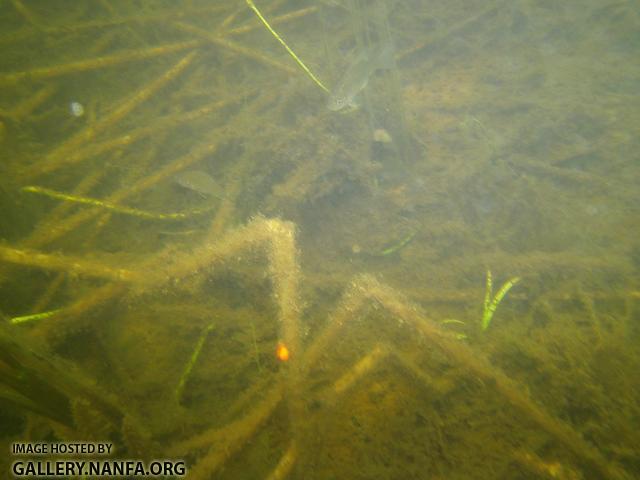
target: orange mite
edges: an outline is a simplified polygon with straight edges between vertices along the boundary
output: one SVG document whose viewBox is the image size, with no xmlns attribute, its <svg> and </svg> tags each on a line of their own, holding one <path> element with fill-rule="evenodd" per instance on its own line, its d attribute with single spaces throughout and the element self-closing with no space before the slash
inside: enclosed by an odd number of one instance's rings
<svg viewBox="0 0 640 480">
<path fill-rule="evenodd" d="M 290 353 L 288 349 L 283 342 L 279 342 L 276 349 L 276 357 L 281 361 L 285 362 L 289 360 L 290 354 Z"/>
</svg>

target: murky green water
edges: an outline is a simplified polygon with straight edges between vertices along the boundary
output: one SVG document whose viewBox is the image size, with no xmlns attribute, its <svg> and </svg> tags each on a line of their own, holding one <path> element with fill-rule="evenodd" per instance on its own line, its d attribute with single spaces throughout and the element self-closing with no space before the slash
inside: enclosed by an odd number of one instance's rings
<svg viewBox="0 0 640 480">
<path fill-rule="evenodd" d="M 0 343 L 0 416 L 1 470 L 10 476 L 17 462 L 126 459 L 183 461 L 193 479 L 628 479 L 640 476 L 640 221 L 640 61 L 640 9 L 634 2 L 482 2 L 261 0 L 254 5 L 316 79 L 309 77 L 244 1 L 104 1 L 89 2 L 13 0 L 0 5 Z M 355 108 L 327 109 L 330 94 L 370 46 L 393 45 L 395 68 L 368 68 L 349 89 Z M 115 455 L 22 455 L 11 449 L 13 444 L 112 443 Z M 198 179 L 182 182 L 187 172 L 198 172 Z"/>
</svg>

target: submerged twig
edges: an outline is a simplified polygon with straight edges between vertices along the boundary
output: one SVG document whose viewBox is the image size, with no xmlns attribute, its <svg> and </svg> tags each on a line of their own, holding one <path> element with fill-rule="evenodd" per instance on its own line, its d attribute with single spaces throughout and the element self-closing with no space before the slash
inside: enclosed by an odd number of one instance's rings
<svg viewBox="0 0 640 480">
<path fill-rule="evenodd" d="M 247 57 L 270 66 L 275 67 L 289 74 L 295 74 L 296 70 L 288 66 L 259 52 L 236 43 L 228 39 L 216 35 L 198 27 L 182 22 L 175 22 L 175 26 L 184 31 L 194 34 L 230 51 Z"/>
<path fill-rule="evenodd" d="M 104 68 L 132 61 L 146 59 L 169 54 L 185 50 L 193 49 L 202 45 L 205 42 L 201 40 L 191 40 L 183 42 L 124 52 L 97 58 L 87 59 L 49 67 L 44 67 L 18 72 L 11 73 L 0 75 L 0 85 L 14 85 L 22 81 L 31 80 L 38 80 L 52 78 L 59 76 Z"/>
<path fill-rule="evenodd" d="M 83 275 L 108 279 L 114 281 L 132 281 L 140 279 L 140 275 L 130 270 L 111 267 L 105 264 L 77 257 L 63 255 L 56 253 L 45 253 L 24 249 L 18 249 L 5 246 L 0 246 L 0 261 L 3 261 L 19 265 L 42 268 L 47 270 L 64 271 L 73 275 Z"/>
</svg>

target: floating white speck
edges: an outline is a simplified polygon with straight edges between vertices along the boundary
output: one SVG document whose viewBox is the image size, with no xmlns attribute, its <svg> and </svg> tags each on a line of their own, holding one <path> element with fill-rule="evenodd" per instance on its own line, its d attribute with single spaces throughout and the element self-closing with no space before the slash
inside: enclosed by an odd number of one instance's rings
<svg viewBox="0 0 640 480">
<path fill-rule="evenodd" d="M 84 107 L 81 103 L 74 101 L 72 101 L 69 105 L 69 110 L 71 114 L 75 117 L 79 117 L 83 116 L 85 111 Z"/>
</svg>

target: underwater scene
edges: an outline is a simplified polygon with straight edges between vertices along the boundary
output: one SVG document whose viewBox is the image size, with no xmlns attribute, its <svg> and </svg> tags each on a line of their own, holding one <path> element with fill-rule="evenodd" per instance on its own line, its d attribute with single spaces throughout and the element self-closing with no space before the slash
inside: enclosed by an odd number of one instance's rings
<svg viewBox="0 0 640 480">
<path fill-rule="evenodd" d="M 0 7 L 0 478 L 173 478 L 239 480 L 470 480 L 627 480 L 640 478 L 640 3 L 628 0 L 92 0 L 5 0 Z"/>
</svg>

